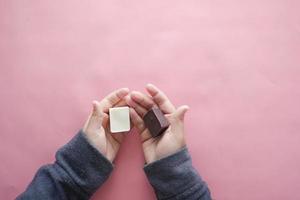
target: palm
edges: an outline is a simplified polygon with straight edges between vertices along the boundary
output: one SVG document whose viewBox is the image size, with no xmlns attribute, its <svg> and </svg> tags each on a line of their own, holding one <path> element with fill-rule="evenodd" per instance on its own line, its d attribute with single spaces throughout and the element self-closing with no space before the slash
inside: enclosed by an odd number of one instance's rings
<svg viewBox="0 0 300 200">
<path fill-rule="evenodd" d="M 121 143 L 122 142 L 125 135 L 123 134 L 125 133 L 120 133 L 116 134 L 112 133 L 111 132 L 107 125 L 107 127 L 106 128 L 102 127 L 101 131 L 105 131 L 104 136 L 105 134 L 105 140 L 103 140 L 103 148 L 105 148 L 106 154 L 108 158 L 115 158 L 116 155 L 120 147 Z"/>
<path fill-rule="evenodd" d="M 185 146 L 184 138 L 183 133 L 183 123 L 181 126 L 176 120 L 172 115 L 166 115 L 170 123 L 170 127 L 166 130 L 164 134 L 160 136 L 155 138 L 149 137 L 148 138 L 144 140 L 142 145 L 145 157 L 147 163 L 149 163 L 167 156 L 175 152 L 179 149 Z M 150 135 L 149 129 L 145 129 L 142 134 L 145 135 Z"/>
</svg>

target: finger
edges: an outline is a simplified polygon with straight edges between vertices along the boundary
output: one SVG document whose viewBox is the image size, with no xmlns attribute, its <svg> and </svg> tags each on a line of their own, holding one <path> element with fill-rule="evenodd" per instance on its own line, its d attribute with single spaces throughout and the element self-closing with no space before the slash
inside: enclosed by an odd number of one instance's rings
<svg viewBox="0 0 300 200">
<path fill-rule="evenodd" d="M 138 113 L 132 108 L 130 108 L 130 117 L 134 126 L 140 131 L 143 131 L 145 128 L 145 126 L 144 122 Z"/>
<path fill-rule="evenodd" d="M 121 99 L 118 103 L 113 106 L 114 107 L 119 107 L 128 106 L 128 105 L 125 100 L 124 98 L 122 101 Z"/>
<path fill-rule="evenodd" d="M 148 110 L 152 108 L 153 107 L 155 103 L 154 102 L 151 98 L 151 97 L 148 96 L 142 93 L 137 91 L 132 91 L 134 92 L 131 92 L 130 96 L 132 99 L 133 100 L 137 103 L 144 107 L 144 108 Z"/>
<path fill-rule="evenodd" d="M 129 89 L 127 88 L 121 88 L 111 93 L 104 98 L 99 104 L 99 109 L 103 111 L 104 112 L 108 112 L 108 109 L 112 107 L 125 97 L 129 92 Z"/>
<path fill-rule="evenodd" d="M 147 113 L 147 109 L 146 109 L 142 106 L 137 103 L 129 97 L 127 97 L 129 96 L 125 97 L 125 100 L 127 104 L 137 112 L 137 115 L 138 113 L 140 117 L 142 117 Z"/>
<path fill-rule="evenodd" d="M 182 122 L 184 121 L 184 118 L 186 113 L 189 109 L 190 108 L 186 105 L 182 105 L 184 106 L 181 106 L 176 110 L 174 114 L 174 118 L 177 119 Z"/>
<path fill-rule="evenodd" d="M 112 137 L 115 141 L 116 143 L 117 141 L 118 145 L 121 145 L 122 142 L 125 137 L 126 133 L 125 132 L 121 132 L 117 134 L 107 134 L 107 137 Z"/>
<path fill-rule="evenodd" d="M 130 116 L 133 124 L 138 130 L 140 134 L 141 140 L 144 141 L 150 138 L 151 138 L 150 132 L 146 128 L 143 120 L 136 111 L 132 108 L 130 108 Z"/>
<path fill-rule="evenodd" d="M 147 84 L 146 88 L 147 92 L 151 95 L 154 101 L 163 112 L 167 114 L 173 113 L 176 110 L 174 105 L 172 104 L 168 98 L 162 91 L 152 84 Z"/>
</svg>

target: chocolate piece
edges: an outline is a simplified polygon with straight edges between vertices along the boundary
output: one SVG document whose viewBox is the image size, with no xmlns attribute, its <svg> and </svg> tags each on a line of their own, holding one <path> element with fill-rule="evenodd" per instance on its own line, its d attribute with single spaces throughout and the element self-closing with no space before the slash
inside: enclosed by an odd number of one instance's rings
<svg viewBox="0 0 300 200">
<path fill-rule="evenodd" d="M 156 108 L 152 108 L 144 115 L 143 119 L 147 128 L 148 128 L 152 136 L 152 137 L 156 137 L 162 134 L 169 126 L 170 125 L 167 119 L 164 115 L 160 109 Z"/>
<path fill-rule="evenodd" d="M 130 130 L 130 122 L 129 107 L 115 107 L 109 109 L 110 125 L 110 129 L 112 133 L 122 132 L 126 132 Z"/>
</svg>

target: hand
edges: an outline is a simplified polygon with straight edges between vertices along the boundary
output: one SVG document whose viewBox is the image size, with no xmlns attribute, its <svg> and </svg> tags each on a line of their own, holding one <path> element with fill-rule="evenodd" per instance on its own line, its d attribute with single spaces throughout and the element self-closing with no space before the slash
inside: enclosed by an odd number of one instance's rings
<svg viewBox="0 0 300 200">
<path fill-rule="evenodd" d="M 125 98 L 126 103 L 130 106 L 130 114 L 132 122 L 139 132 L 142 141 L 142 145 L 146 162 L 150 163 L 167 156 L 172 154 L 178 151 L 186 145 L 184 137 L 184 116 L 186 112 L 189 108 L 188 106 L 182 106 L 176 109 L 170 101 L 165 94 L 152 84 L 148 84 L 146 87 L 147 92 L 150 94 L 150 97 L 140 92 L 133 91 L 130 95 Z M 165 115 L 168 120 L 170 124 L 169 128 L 161 135 L 157 137 L 152 138 L 148 129 L 146 128 L 142 118 L 149 109 L 154 106 L 158 106 Z"/>
<path fill-rule="evenodd" d="M 93 107 L 92 112 L 90 115 L 83 128 L 83 132 L 87 137 L 89 142 L 105 156 L 109 161 L 113 162 L 114 158 L 115 158 L 118 151 L 121 143 L 124 137 L 124 133 L 112 134 L 108 125 L 109 121 L 108 114 L 109 108 L 114 107 L 122 106 L 126 105 L 125 101 L 123 100 L 125 96 L 129 93 L 129 88 L 122 88 L 111 93 L 107 96 L 101 101 L 93 101 Z"/>
</svg>

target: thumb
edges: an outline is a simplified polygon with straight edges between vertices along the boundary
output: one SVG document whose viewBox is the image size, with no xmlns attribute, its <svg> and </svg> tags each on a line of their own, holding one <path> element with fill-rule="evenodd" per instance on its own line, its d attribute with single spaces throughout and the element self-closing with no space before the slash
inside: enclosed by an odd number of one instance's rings
<svg viewBox="0 0 300 200">
<path fill-rule="evenodd" d="M 184 118 L 186 113 L 189 109 L 190 108 L 186 105 L 182 105 L 184 106 L 180 106 L 179 109 L 178 107 L 174 114 L 174 118 L 182 122 L 184 121 Z"/>
<path fill-rule="evenodd" d="M 87 125 L 89 129 L 97 129 L 101 127 L 103 121 L 104 115 L 100 108 L 100 103 L 97 101 L 93 101 L 92 106 L 93 106 L 92 111 L 92 112 L 88 121 L 88 125 Z"/>
</svg>

